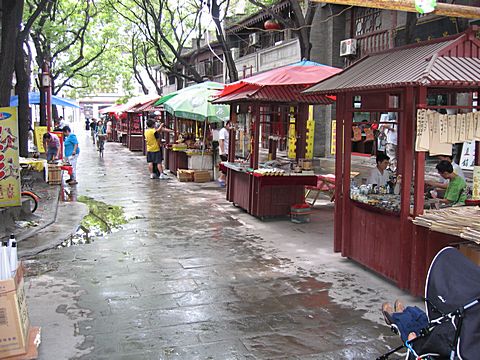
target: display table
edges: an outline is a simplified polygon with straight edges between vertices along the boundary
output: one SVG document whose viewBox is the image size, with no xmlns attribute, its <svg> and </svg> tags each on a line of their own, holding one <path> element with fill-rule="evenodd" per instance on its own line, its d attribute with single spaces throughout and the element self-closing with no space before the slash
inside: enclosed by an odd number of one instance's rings
<svg viewBox="0 0 480 360">
<path fill-rule="evenodd" d="M 168 167 L 169 171 L 175 175 L 177 174 L 177 170 L 180 169 L 187 169 L 188 167 L 188 159 L 187 155 L 185 151 L 175 151 L 170 148 L 166 148 L 166 156 L 168 159 Z"/>
<path fill-rule="evenodd" d="M 300 174 L 277 176 L 264 176 L 251 172 L 246 171 L 231 163 L 222 163 L 227 170 L 228 183 L 227 196 L 227 200 L 239 207 L 247 211 L 251 215 L 262 218 L 264 217 L 285 216 L 290 214 L 290 209 L 292 205 L 304 203 L 304 191 L 306 185 L 315 185 L 318 178 L 314 175 L 304 175 Z"/>
<path fill-rule="evenodd" d="M 28 166 L 33 170 L 39 172 L 40 172 L 44 171 L 47 161 L 43 159 L 25 158 L 20 157 L 19 162 L 20 166 Z"/>
<path fill-rule="evenodd" d="M 137 133 L 133 133 L 128 135 L 128 147 L 130 151 L 143 151 L 143 146 L 144 138 L 142 134 Z"/>
</svg>

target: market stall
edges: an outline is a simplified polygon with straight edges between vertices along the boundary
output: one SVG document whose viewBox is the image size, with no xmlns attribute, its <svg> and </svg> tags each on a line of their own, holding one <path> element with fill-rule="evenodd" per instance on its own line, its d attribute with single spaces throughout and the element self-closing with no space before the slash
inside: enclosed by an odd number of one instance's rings
<svg viewBox="0 0 480 360">
<path fill-rule="evenodd" d="M 472 112 L 480 108 L 478 102 L 478 91 L 480 87 L 480 42 L 478 38 L 478 28 L 474 27 L 459 35 L 416 44 L 368 56 L 342 72 L 310 88 L 306 94 L 337 95 L 337 129 L 343 129 L 343 135 L 336 138 L 335 234 L 334 245 L 335 250 L 389 279 L 401 287 L 418 296 L 422 292 L 428 266 L 437 250 L 448 244 L 455 244 L 466 240 L 454 234 L 443 234 L 433 229 L 425 229 L 411 221 L 423 213 L 425 202 L 425 160 L 427 155 L 442 154 L 452 150 L 452 145 L 467 137 L 463 135 L 455 139 L 442 139 L 444 135 L 460 133 L 473 124 L 480 130 L 480 121 L 470 121 Z M 354 129 L 359 114 L 367 119 L 365 125 L 398 132 L 398 142 L 385 149 L 394 162 L 390 161 L 392 175 L 387 185 L 368 184 L 366 178 L 359 182 L 352 181 L 349 175 L 352 169 L 352 144 L 355 137 Z M 469 139 L 476 142 L 476 165 L 480 165 L 478 153 L 478 137 L 473 133 Z M 425 121 L 427 115 L 432 118 Z"/>
<path fill-rule="evenodd" d="M 156 102 L 155 106 L 162 105 L 166 113 L 166 124 L 174 130 L 172 141 L 167 141 L 166 150 L 166 166 L 175 175 L 179 169 L 187 169 L 197 171 L 208 171 L 212 180 L 214 175 L 214 152 L 210 135 L 211 124 L 227 121 L 229 117 L 229 110 L 227 106 L 221 105 L 212 105 L 211 100 L 224 88 L 223 84 L 207 81 L 178 91 L 167 95 Z"/>
<path fill-rule="evenodd" d="M 313 150 L 313 132 L 309 134 L 313 121 L 313 109 L 308 105 L 315 104 L 330 104 L 334 101 L 332 97 L 301 94 L 307 87 L 340 71 L 339 69 L 307 61 L 303 61 L 250 77 L 227 86 L 214 103 L 225 103 L 231 106 L 230 116 L 237 129 L 230 134 L 229 161 L 222 164 L 227 170 L 227 199 L 250 214 L 261 218 L 273 216 L 284 216 L 290 214 L 292 205 L 304 203 L 305 187 L 317 185 L 317 178 L 312 171 L 311 156 L 307 156 L 307 149 Z M 282 153 L 286 156 L 281 160 L 276 157 Z"/>
</svg>

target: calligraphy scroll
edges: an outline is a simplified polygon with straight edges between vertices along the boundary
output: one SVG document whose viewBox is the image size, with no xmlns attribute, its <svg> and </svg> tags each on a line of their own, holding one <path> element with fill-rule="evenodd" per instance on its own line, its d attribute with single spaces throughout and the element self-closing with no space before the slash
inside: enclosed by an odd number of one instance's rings
<svg viewBox="0 0 480 360">
<path fill-rule="evenodd" d="M 441 143 L 440 138 L 440 130 L 441 126 L 440 121 L 440 113 L 432 111 L 431 113 L 430 110 L 427 114 L 430 130 L 430 141 L 429 152 L 431 156 L 442 155 L 452 155 L 452 145 L 448 143 Z"/>
<path fill-rule="evenodd" d="M 428 151 L 429 149 L 430 134 L 429 125 L 427 117 L 427 111 L 423 109 L 417 109 L 417 121 L 416 138 L 416 142 L 415 151 L 419 152 L 424 151 Z"/>
</svg>

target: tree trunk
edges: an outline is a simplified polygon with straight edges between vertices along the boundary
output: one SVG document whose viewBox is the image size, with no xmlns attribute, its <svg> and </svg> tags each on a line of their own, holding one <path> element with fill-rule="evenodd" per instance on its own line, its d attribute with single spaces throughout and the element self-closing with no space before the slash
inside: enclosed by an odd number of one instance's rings
<svg viewBox="0 0 480 360">
<path fill-rule="evenodd" d="M 219 43 L 221 44 L 224 56 L 224 60 L 226 63 L 229 75 L 230 82 L 234 82 L 238 80 L 238 72 L 232 54 L 228 45 L 226 41 L 225 36 L 220 20 L 220 11 L 219 6 L 217 0 L 210 0 L 211 14 L 216 27 L 216 36 Z"/>
<path fill-rule="evenodd" d="M 417 23 L 418 18 L 416 13 L 407 13 L 406 23 L 405 30 L 405 44 L 411 44 L 415 42 L 415 30 Z"/>
<path fill-rule="evenodd" d="M 19 142 L 19 148 L 20 156 L 24 157 L 28 157 L 28 134 L 31 124 L 31 116 L 28 96 L 30 88 L 30 60 L 23 48 L 24 38 L 24 34 L 17 36 L 17 47 L 15 57 L 15 71 L 17 82 L 15 89 L 18 96 L 18 120 Z"/>
<path fill-rule="evenodd" d="M 39 90 L 40 96 L 40 126 L 47 126 L 46 113 L 46 95 L 44 90 L 43 87 L 40 86 Z M 41 75 L 40 77 L 40 85 L 41 83 Z"/>
<path fill-rule="evenodd" d="M 1 30 L 0 70 L 0 106 L 10 106 L 10 100 L 15 62 L 16 40 L 22 18 L 24 1 L 22 0 L 2 0 L 2 7 Z"/>
</svg>

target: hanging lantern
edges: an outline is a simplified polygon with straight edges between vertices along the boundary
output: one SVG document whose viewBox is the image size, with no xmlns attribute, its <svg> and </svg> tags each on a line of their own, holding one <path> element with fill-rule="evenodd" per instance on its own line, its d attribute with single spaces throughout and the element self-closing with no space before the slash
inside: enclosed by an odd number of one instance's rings
<svg viewBox="0 0 480 360">
<path fill-rule="evenodd" d="M 270 19 L 270 20 L 265 21 L 264 25 L 264 29 L 267 30 L 280 30 L 281 28 L 281 26 L 279 22 L 275 20 Z"/>
</svg>

